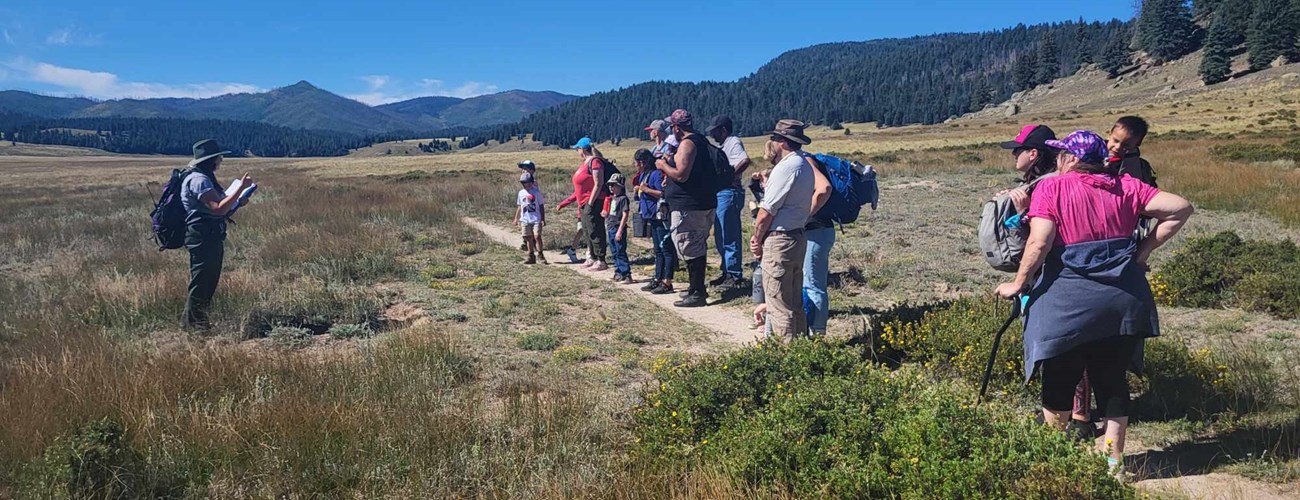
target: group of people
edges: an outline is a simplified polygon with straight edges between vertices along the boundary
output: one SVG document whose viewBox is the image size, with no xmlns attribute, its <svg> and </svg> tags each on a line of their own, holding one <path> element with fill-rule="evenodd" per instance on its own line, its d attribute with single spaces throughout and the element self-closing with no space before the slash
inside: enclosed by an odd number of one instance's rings
<svg viewBox="0 0 1300 500">
<path fill-rule="evenodd" d="M 1141 368 L 1143 339 L 1160 335 L 1158 314 L 1146 275 L 1149 257 L 1181 229 L 1194 211 L 1188 200 L 1156 188 L 1154 172 L 1139 152 L 1149 125 L 1139 117 L 1117 119 L 1107 138 L 1083 129 L 1059 139 L 1048 125 L 1029 124 L 1002 147 L 1010 150 L 1023 185 L 1007 192 L 1019 213 L 1004 224 L 1027 232 L 1027 243 L 1014 279 L 995 288 L 997 296 L 1020 301 L 1024 316 L 1024 363 L 1026 379 L 1039 370 L 1044 422 L 1088 439 L 1094 438 L 1092 396 L 1104 426 L 1105 450 L 1116 468 L 1122 459 L 1130 398 L 1126 370 Z M 656 294 L 675 293 L 674 271 L 684 261 L 690 282 L 676 307 L 706 306 L 709 286 L 732 289 L 743 279 L 740 216 L 744 201 L 741 178 L 761 185 L 749 250 L 761 262 L 754 274 L 758 317 L 771 335 L 785 338 L 824 333 L 828 314 L 826 291 L 830 251 L 835 242 L 834 223 L 822 210 L 832 192 L 827 169 L 803 149 L 812 142 L 801 121 L 782 119 L 767 136 L 763 158 L 772 168 L 747 175 L 751 163 L 727 116 L 716 117 L 705 131 L 717 146 L 697 131 L 692 113 L 679 109 L 646 127 L 655 146 L 635 151 L 630 196 L 624 178 L 587 137 L 574 144 L 582 162 L 571 178 L 575 190 L 558 208 L 577 203 L 581 234 L 589 249 L 583 267 L 605 271 L 612 253 L 615 282 L 632 283 L 627 247 L 629 228 L 642 220 L 654 247 L 654 275 L 641 290 Z M 237 194 L 226 194 L 214 176 L 225 154 L 213 140 L 199 141 L 179 195 L 187 215 L 185 244 L 190 254 L 190 284 L 183 322 L 188 327 L 207 327 L 207 312 L 221 274 L 227 214 L 241 203 Z M 541 229 L 546 223 L 545 200 L 536 183 L 534 163 L 523 162 L 515 218 L 521 229 L 528 263 L 545 262 Z M 706 284 L 706 256 L 710 230 L 721 258 L 721 275 Z M 728 161 L 735 178 L 725 187 L 711 178 L 718 161 Z M 805 295 L 813 315 L 805 315 Z"/>
<path fill-rule="evenodd" d="M 1083 129 L 1058 140 L 1051 127 L 1035 124 L 1025 126 L 1016 138 L 1001 145 L 1011 151 L 1024 185 L 1008 193 L 1020 213 L 1006 224 L 1028 230 L 1027 243 L 1014 279 L 995 288 L 997 296 L 1022 301 L 1024 314 L 1024 373 L 1026 380 L 1039 370 L 1044 422 L 1087 441 L 1096 438 L 1095 415 L 1103 422 L 1104 448 L 1114 472 L 1120 473 L 1131 399 L 1126 370 L 1141 370 L 1143 339 L 1160 335 L 1156 305 L 1145 274 L 1151 253 L 1175 236 L 1194 211 L 1188 200 L 1158 189 L 1151 165 L 1141 158 L 1140 147 L 1149 127 L 1140 117 L 1128 116 L 1117 119 L 1107 138 Z M 1089 397 L 1096 396 L 1096 415 Z"/>
<path fill-rule="evenodd" d="M 578 204 L 579 231 L 573 246 L 584 240 L 589 251 L 581 266 L 590 271 L 603 271 L 613 267 L 613 282 L 633 283 L 627 249 L 629 228 L 642 223 L 654 249 L 654 274 L 641 289 L 652 294 L 677 293 L 674 276 L 680 261 L 687 270 L 688 286 L 674 306 L 697 307 L 708 305 L 710 288 L 724 292 L 743 286 L 744 242 L 741 217 L 745 207 L 745 183 L 761 183 L 763 198 L 757 201 L 755 230 L 748 242 L 749 250 L 761 262 L 753 277 L 757 303 L 756 320 L 771 334 L 787 338 L 825 332 L 828 310 L 829 253 L 835 234 L 828 215 L 818 213 L 831 194 L 826 169 L 802 149 L 812 141 L 805 133 L 805 124 L 796 120 L 780 120 L 769 134 L 763 158 L 773 167 L 765 172 L 750 173 L 751 161 L 728 116 L 715 116 L 701 135 L 690 112 L 679 108 L 666 118 L 654 120 L 645 128 L 655 145 L 635 151 L 630 189 L 623 174 L 609 172 L 616 168 L 585 136 L 571 147 L 579 152 L 580 164 L 572 176 L 573 193 L 558 204 L 559 209 Z M 542 246 L 536 227 L 544 222 L 543 196 L 536 188 L 534 163 L 522 162 L 515 222 L 521 225 L 527 257 L 525 263 L 537 263 Z M 711 238 L 720 260 L 720 275 L 708 281 L 707 253 Z M 713 176 L 718 161 L 727 161 L 732 178 L 721 186 Z M 806 317 L 803 296 L 810 296 L 813 318 Z"/>
</svg>

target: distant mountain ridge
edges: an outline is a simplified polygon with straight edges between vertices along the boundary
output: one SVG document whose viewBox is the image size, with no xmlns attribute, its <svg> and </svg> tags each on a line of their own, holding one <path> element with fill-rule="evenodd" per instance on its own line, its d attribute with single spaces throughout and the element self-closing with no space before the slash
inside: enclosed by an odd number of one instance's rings
<svg viewBox="0 0 1300 500">
<path fill-rule="evenodd" d="M 433 131 L 456 127 L 478 127 L 518 121 L 530 113 L 571 100 L 577 97 L 553 92 L 536 92 L 516 90 L 464 99 L 451 97 L 425 97 L 374 107 L 323 90 L 306 81 L 301 81 L 296 84 L 260 93 L 230 94 L 202 99 L 185 98 L 125 99 L 98 101 L 82 98 L 51 97 L 20 91 L 0 91 L 0 111 L 45 118 L 172 118 L 194 120 L 226 120 L 256 122 L 297 129 L 336 131 L 357 135 L 370 135 L 404 131 Z"/>
</svg>

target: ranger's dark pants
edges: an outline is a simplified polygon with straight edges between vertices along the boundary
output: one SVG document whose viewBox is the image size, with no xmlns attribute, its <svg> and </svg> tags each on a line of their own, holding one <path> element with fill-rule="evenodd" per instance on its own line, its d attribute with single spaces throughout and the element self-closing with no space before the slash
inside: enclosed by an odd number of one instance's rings
<svg viewBox="0 0 1300 500">
<path fill-rule="evenodd" d="M 224 223 L 199 223 L 187 226 L 185 243 L 190 255 L 190 277 L 187 300 L 183 320 L 184 326 L 191 328 L 205 328 L 209 326 L 208 310 L 218 285 L 223 266 L 225 230 Z"/>
</svg>

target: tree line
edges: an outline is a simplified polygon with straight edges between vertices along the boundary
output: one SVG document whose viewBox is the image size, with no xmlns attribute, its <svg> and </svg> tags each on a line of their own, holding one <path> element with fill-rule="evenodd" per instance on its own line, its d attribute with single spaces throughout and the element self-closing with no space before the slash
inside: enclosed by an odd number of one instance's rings
<svg viewBox="0 0 1300 500">
<path fill-rule="evenodd" d="M 1186 53 L 1196 49 L 1195 43 L 1202 43 L 1204 48 L 1202 61 L 1199 70 L 1202 80 L 1208 85 L 1225 81 L 1234 75 L 1231 66 L 1232 56 L 1244 47 L 1247 57 L 1247 72 L 1259 71 L 1267 68 L 1280 59 L 1289 63 L 1300 62 L 1300 0 L 1196 0 L 1191 6 L 1176 0 L 1146 0 L 1142 15 L 1151 18 L 1149 38 L 1167 40 L 1171 55 Z M 1202 24 L 1206 26 L 1204 37 L 1194 36 Z M 1156 23 L 1155 18 L 1164 18 L 1172 21 Z M 1188 34 L 1185 40 L 1178 40 L 1178 35 Z"/>
<path fill-rule="evenodd" d="M 878 123 L 883 126 L 937 122 L 1008 99 L 1011 94 L 1074 72 L 1102 58 L 1111 40 L 1132 37 L 1131 21 L 1088 22 L 1080 21 L 1015 27 L 983 33 L 946 34 L 894 39 L 824 44 L 787 52 L 750 75 L 735 82 L 648 82 L 594 95 L 537 112 L 516 123 L 484 129 L 467 137 L 461 146 L 474 146 L 490 140 L 505 142 L 527 133 L 547 144 L 569 145 L 584 135 L 599 140 L 644 136 L 643 127 L 652 119 L 662 117 L 681 106 L 704 118 L 727 113 L 736 122 L 738 134 L 761 134 L 779 118 L 795 116 L 812 123 L 828 125 L 846 121 Z M 1125 46 L 1121 55 L 1126 58 L 1130 52 Z"/>
<path fill-rule="evenodd" d="M 206 137 L 215 139 L 234 156 L 282 157 L 331 156 L 347 155 L 350 150 L 383 142 L 430 137 L 447 133 L 398 132 L 359 136 L 341 132 L 287 128 L 257 122 L 207 119 L 197 120 L 170 118 L 42 118 L 10 113 L 0 113 L 0 131 L 5 141 L 96 148 L 115 153 L 189 155 L 195 142 Z M 444 151 L 448 148 L 431 145 L 429 152 Z"/>
</svg>

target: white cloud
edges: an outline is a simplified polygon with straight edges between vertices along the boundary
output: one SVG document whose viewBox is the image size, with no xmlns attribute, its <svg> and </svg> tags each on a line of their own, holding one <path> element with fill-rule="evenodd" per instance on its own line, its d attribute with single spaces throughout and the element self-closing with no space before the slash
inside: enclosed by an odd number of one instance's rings
<svg viewBox="0 0 1300 500">
<path fill-rule="evenodd" d="M 80 31 L 74 26 L 70 26 L 53 31 L 46 37 L 45 44 L 53 46 L 96 46 L 102 44 L 102 36 L 98 34 L 85 33 Z"/>
<path fill-rule="evenodd" d="M 62 67 L 46 63 L 16 59 L 0 64 L 9 70 L 1 79 L 35 82 L 59 88 L 62 94 L 84 96 L 102 99 L 179 97 L 202 98 L 226 94 L 255 92 L 263 90 L 253 85 L 238 83 L 211 82 L 184 84 L 170 84 L 124 81 L 112 73 Z"/>
<path fill-rule="evenodd" d="M 498 86 L 479 82 L 470 81 L 453 88 L 447 88 L 444 80 L 424 78 L 413 84 L 406 84 L 387 75 L 367 75 L 358 78 L 367 83 L 368 88 L 366 92 L 346 96 L 372 106 L 402 101 L 420 97 L 433 96 L 441 96 L 465 98 L 498 92 Z"/>
<path fill-rule="evenodd" d="M 17 45 L 13 37 L 8 29 L 4 29 L 2 30 L 3 37 L 6 43 L 10 45 Z"/>
</svg>

